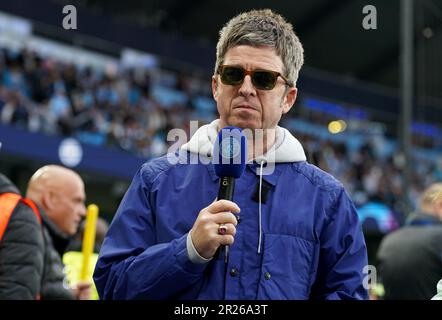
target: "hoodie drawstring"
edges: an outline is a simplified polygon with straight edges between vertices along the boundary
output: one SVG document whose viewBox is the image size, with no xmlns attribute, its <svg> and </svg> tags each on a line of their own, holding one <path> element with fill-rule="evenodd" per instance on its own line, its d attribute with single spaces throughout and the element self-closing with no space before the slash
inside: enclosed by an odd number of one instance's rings
<svg viewBox="0 0 442 320">
<path fill-rule="evenodd" d="M 264 162 L 264 160 L 261 160 L 260 171 L 259 190 L 259 237 L 258 248 L 257 252 L 259 255 L 261 250 L 262 234 L 262 174 Z"/>
</svg>

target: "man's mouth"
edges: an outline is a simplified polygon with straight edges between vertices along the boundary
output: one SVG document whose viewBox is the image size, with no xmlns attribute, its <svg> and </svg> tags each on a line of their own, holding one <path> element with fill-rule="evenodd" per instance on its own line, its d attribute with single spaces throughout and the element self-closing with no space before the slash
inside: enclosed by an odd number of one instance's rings
<svg viewBox="0 0 442 320">
<path fill-rule="evenodd" d="M 241 104 L 237 106 L 232 109 L 248 109 L 253 110 L 257 111 L 255 110 L 257 109 L 248 104 Z"/>
</svg>

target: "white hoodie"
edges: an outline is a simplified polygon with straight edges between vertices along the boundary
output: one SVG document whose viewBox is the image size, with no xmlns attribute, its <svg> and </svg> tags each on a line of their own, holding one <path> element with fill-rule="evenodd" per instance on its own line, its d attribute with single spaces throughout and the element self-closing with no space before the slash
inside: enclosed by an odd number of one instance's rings
<svg viewBox="0 0 442 320">
<path fill-rule="evenodd" d="M 306 157 L 302 146 L 300 143 L 287 129 L 277 126 L 276 129 L 276 140 L 272 147 L 263 155 L 259 156 L 254 160 L 259 163 L 263 162 L 271 162 L 278 163 L 285 162 L 294 162 L 305 161 Z M 187 151 L 205 156 L 212 156 L 213 144 L 215 143 L 218 133 L 219 118 L 206 125 L 199 128 L 191 138 L 189 142 L 181 146 L 181 150 Z"/>
</svg>

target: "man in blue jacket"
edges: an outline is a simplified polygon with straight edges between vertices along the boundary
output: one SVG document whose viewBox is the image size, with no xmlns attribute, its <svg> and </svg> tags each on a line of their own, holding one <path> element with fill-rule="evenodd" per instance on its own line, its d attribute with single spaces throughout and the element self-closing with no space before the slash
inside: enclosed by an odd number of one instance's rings
<svg viewBox="0 0 442 320">
<path fill-rule="evenodd" d="M 303 48 L 292 28 L 281 16 L 269 10 L 255 10 L 238 15 L 230 20 L 221 31 L 217 49 L 215 71 L 212 81 L 213 96 L 217 104 L 219 119 L 198 129 L 189 142 L 181 147 L 177 155 L 180 161 L 172 161 L 174 156 L 167 155 L 145 163 L 136 174 L 117 212 L 102 246 L 93 278 L 102 299 L 367 299 L 367 292 L 363 286 L 363 270 L 367 263 L 366 248 L 360 224 L 353 204 L 342 185 L 330 175 L 307 163 L 302 146 L 287 130 L 278 126 L 281 116 L 289 111 L 295 101 L 297 93 L 296 82 L 303 60 Z M 212 148 L 218 131 L 225 126 L 235 126 L 255 132 L 248 136 L 248 162 L 245 172 L 236 182 L 233 202 L 225 200 L 216 201 L 219 180 L 210 161 Z M 215 254 L 221 245 L 231 245 L 227 264 L 223 255 Z M 192 165 L 184 161 L 194 155 L 198 155 L 198 162 Z M 264 174 L 264 166 L 273 168 Z"/>
</svg>

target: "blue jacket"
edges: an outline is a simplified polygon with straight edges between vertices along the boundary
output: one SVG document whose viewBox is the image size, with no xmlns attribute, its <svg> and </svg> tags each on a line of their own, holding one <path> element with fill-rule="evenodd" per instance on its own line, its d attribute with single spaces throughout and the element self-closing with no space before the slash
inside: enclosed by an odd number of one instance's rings
<svg viewBox="0 0 442 320">
<path fill-rule="evenodd" d="M 330 175 L 307 163 L 300 143 L 286 130 L 278 127 L 274 169 L 271 174 L 261 175 L 259 164 L 249 163 L 243 175 L 236 181 L 234 200 L 241 209 L 235 242 L 230 248 L 229 261 L 225 266 L 223 254 L 206 263 L 195 263 L 190 260 L 187 236 L 200 211 L 214 201 L 217 195 L 219 182 L 212 165 L 199 160 L 197 164 L 172 163 L 170 156 L 161 157 L 144 164 L 136 174 L 120 205 L 102 246 L 94 275 L 95 284 L 102 299 L 367 299 L 367 292 L 363 286 L 363 270 L 367 263 L 367 253 L 362 231 L 354 206 L 341 184 Z M 192 145 L 198 135 L 208 136 L 208 141 L 213 141 L 213 132 L 202 126 L 190 142 L 181 149 L 180 156 L 188 157 L 194 151 Z M 268 188 L 267 195 L 262 194 L 261 210 L 256 191 L 260 176 Z M 206 153 L 204 142 L 196 151 Z M 288 157 L 295 161 L 278 162 Z M 260 226 L 259 213 L 262 220 Z"/>
</svg>

